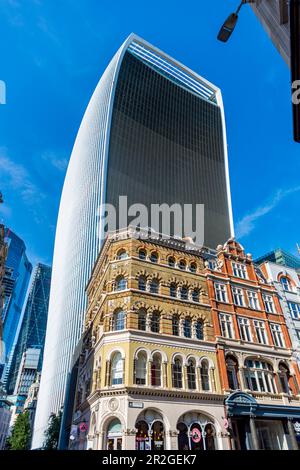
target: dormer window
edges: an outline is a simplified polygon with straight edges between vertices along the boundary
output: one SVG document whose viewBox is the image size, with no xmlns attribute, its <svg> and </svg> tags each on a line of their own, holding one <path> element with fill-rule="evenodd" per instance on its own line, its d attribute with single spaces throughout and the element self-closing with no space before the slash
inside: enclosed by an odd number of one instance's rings
<svg viewBox="0 0 300 470">
<path fill-rule="evenodd" d="M 247 279 L 247 270 L 245 265 L 240 263 L 237 263 L 233 262 L 232 264 L 233 274 L 235 277 L 239 277 L 245 279 Z"/>
</svg>

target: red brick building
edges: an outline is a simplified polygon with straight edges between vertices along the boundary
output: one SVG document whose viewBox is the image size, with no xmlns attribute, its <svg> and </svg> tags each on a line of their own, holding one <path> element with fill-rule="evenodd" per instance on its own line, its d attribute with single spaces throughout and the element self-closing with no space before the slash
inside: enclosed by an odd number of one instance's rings
<svg viewBox="0 0 300 470">
<path fill-rule="evenodd" d="M 291 341 L 275 287 L 267 281 L 262 271 L 253 263 L 252 256 L 246 253 L 241 245 L 232 238 L 225 245 L 217 247 L 217 258 L 206 263 L 206 273 L 216 341 L 217 357 L 222 387 L 227 398 L 225 408 L 229 418 L 228 423 L 232 438 L 232 447 L 240 449 L 248 448 L 257 449 L 298 448 L 294 428 L 300 415 L 300 374 L 297 364 L 292 360 Z"/>
</svg>

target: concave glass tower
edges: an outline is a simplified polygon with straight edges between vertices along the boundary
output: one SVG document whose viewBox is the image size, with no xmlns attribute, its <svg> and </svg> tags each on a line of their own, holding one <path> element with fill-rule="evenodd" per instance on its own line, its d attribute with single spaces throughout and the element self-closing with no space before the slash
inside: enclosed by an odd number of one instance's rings
<svg viewBox="0 0 300 470">
<path fill-rule="evenodd" d="M 225 242 L 233 233 L 224 112 L 220 90 L 190 70 L 137 36 L 131 35 L 117 52 L 104 73 L 90 101 L 78 133 L 66 175 L 59 211 L 56 234 L 49 309 L 44 359 L 33 440 L 33 448 L 41 447 L 50 412 L 57 412 L 63 404 L 66 381 L 75 347 L 81 335 L 86 302 L 85 287 L 101 246 L 103 228 L 99 222 L 99 207 L 106 202 L 118 208 L 119 196 L 127 195 L 129 207 L 132 203 L 154 204 L 205 204 L 205 245 L 215 248 L 217 244 Z"/>
</svg>

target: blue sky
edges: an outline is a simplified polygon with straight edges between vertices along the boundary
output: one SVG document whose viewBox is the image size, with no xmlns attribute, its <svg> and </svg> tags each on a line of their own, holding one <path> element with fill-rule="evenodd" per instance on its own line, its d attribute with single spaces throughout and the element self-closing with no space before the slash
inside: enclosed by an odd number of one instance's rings
<svg viewBox="0 0 300 470">
<path fill-rule="evenodd" d="M 296 242 L 300 242 L 300 198 L 300 145 L 293 142 L 290 97 L 290 78 L 288 68 L 273 46 L 248 6 L 243 8 L 237 28 L 227 46 L 215 40 L 221 23 L 238 4 L 238 0 L 191 1 L 185 3 L 175 0 L 143 2 L 138 1 L 70 0 L 0 0 L 1 39 L 0 44 L 0 79 L 7 83 L 7 104 L 0 107 L 0 189 L 4 193 L 5 203 L 0 209 L 0 218 L 23 238 L 27 245 L 31 261 L 51 263 L 59 200 L 67 164 L 82 117 L 91 95 L 102 73 L 115 52 L 129 34 L 135 32 L 220 87 L 223 93 L 227 123 L 231 184 L 235 225 L 241 241 L 247 250 L 256 256 L 280 246 L 296 254 Z"/>
</svg>

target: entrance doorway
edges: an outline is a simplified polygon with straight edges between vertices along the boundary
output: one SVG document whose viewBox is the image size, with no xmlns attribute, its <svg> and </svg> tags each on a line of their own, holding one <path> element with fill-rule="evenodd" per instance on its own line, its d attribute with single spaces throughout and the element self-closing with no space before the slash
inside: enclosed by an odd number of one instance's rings
<svg viewBox="0 0 300 470">
<path fill-rule="evenodd" d="M 122 435 L 121 422 L 117 419 L 112 420 L 108 426 L 106 440 L 107 444 L 106 446 L 107 450 L 111 451 L 118 450 L 122 450 Z"/>
</svg>

